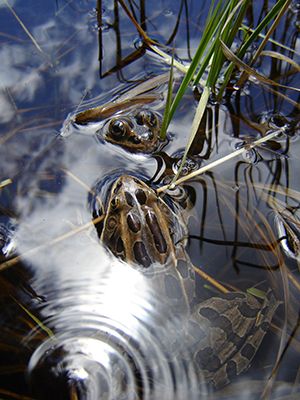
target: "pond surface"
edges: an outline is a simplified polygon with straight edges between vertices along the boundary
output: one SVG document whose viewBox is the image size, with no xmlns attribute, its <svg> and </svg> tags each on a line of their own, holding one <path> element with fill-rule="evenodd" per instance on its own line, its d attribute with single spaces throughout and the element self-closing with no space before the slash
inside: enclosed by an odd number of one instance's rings
<svg viewBox="0 0 300 400">
<path fill-rule="evenodd" d="M 174 212 L 183 216 L 188 230 L 181 239 L 187 263 L 200 268 L 213 279 L 208 281 L 196 272 L 196 292 L 198 301 L 207 301 L 218 294 L 214 280 L 231 290 L 246 291 L 253 287 L 265 293 L 271 288 L 279 303 L 270 327 L 249 368 L 229 385 L 217 391 L 198 385 L 201 379 L 193 365 L 195 341 L 190 343 L 182 326 L 187 322 L 189 310 L 165 299 L 148 277 L 111 255 L 99 241 L 99 233 L 113 182 L 124 174 L 135 176 L 155 189 L 170 181 L 176 171 L 188 139 L 200 89 L 191 87 L 186 93 L 169 127 L 167 141 L 153 154 L 134 153 L 104 140 L 101 131 L 109 117 L 131 113 L 141 108 L 163 114 L 168 84 L 164 78 L 148 92 L 154 100 L 119 108 L 110 115 L 88 124 L 76 124 L 74 120 L 79 112 L 117 100 L 150 79 L 165 74 L 171 68 L 143 46 L 137 31 L 119 4 L 113 1 L 11 1 L 0 1 L 0 219 L 1 267 L 0 397 L 4 399 L 182 399 L 186 398 L 237 399 L 257 399 L 264 393 L 266 399 L 299 398 L 299 300 L 300 224 L 299 165 L 300 151 L 299 92 L 288 87 L 299 88 L 299 72 L 288 63 L 265 55 L 256 62 L 255 69 L 286 87 L 271 87 L 250 79 L 240 91 L 229 89 L 221 104 L 211 100 L 183 171 L 187 173 L 221 158 L 271 132 L 282 129 L 275 138 L 256 148 L 249 147 L 240 155 L 190 180 L 161 196 Z M 187 64 L 194 53 L 203 29 L 210 1 L 153 1 L 128 3 L 139 21 L 145 15 L 143 27 L 151 38 L 174 49 L 177 58 Z M 282 53 L 299 63 L 299 2 L 293 1 L 267 49 Z M 260 2 L 253 0 L 245 25 L 256 25 L 266 13 Z M 269 393 L 264 388 L 273 370 Z M 177 73 L 174 87 L 178 88 L 182 76 Z M 273 369 L 282 351 L 279 365 Z M 100 19 L 96 6 L 102 10 Z M 264 5 L 270 8 L 274 1 Z"/>
</svg>

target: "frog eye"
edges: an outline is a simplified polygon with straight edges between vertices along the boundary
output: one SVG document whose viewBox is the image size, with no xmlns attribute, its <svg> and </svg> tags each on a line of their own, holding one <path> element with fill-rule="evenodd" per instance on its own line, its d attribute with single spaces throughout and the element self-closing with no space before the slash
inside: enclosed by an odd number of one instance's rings
<svg viewBox="0 0 300 400">
<path fill-rule="evenodd" d="M 141 143 L 141 139 L 137 136 L 135 136 L 131 138 L 132 142 L 135 144 L 140 144 Z"/>
<path fill-rule="evenodd" d="M 158 121 L 158 116 L 153 112 L 149 110 L 143 110 L 139 112 L 138 112 L 135 117 L 136 120 L 138 125 L 146 125 L 150 127 L 155 127 L 158 125 L 159 119 Z"/>
<path fill-rule="evenodd" d="M 288 125 L 288 121 L 287 120 L 284 116 L 279 114 L 276 114 L 271 117 L 269 122 L 269 126 L 274 129 L 282 128 Z"/>
<path fill-rule="evenodd" d="M 127 121 L 126 120 L 118 119 L 113 119 L 109 124 L 108 130 L 110 135 L 116 140 L 120 140 L 126 136 L 130 131 L 130 127 Z"/>
</svg>

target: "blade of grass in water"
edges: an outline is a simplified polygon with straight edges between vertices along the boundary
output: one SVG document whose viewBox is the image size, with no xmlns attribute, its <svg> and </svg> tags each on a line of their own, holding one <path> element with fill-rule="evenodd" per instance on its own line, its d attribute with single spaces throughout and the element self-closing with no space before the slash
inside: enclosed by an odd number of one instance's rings
<svg viewBox="0 0 300 400">
<path fill-rule="evenodd" d="M 266 297 L 266 293 L 261 290 L 254 287 L 252 287 L 247 289 L 247 293 L 248 293 L 256 297 L 262 299 L 260 300 L 264 300 Z"/>
<path fill-rule="evenodd" d="M 211 68 L 209 70 L 207 81 L 208 86 L 214 89 L 217 82 L 219 78 L 225 59 L 224 55 L 221 48 L 219 44 L 220 39 L 227 44 L 228 48 L 231 46 L 238 30 L 241 22 L 244 17 L 248 3 L 248 0 L 241 0 L 236 4 L 232 2 L 232 3 L 224 16 L 224 24 L 220 25 L 215 38 L 215 43 L 213 55 Z"/>
<path fill-rule="evenodd" d="M 196 135 L 201 121 L 203 116 L 206 109 L 210 94 L 210 89 L 207 85 L 203 91 L 199 102 L 196 111 L 195 117 L 194 117 L 191 129 L 191 133 L 189 137 L 189 140 L 186 146 L 184 154 L 181 160 L 181 162 L 177 172 L 171 183 L 172 184 L 176 181 L 181 172 L 184 165 L 186 161 L 187 155 L 193 141 Z"/>
<path fill-rule="evenodd" d="M 253 69 L 241 60 L 221 41 L 220 41 L 223 51 L 227 58 L 230 60 L 241 69 L 247 72 L 248 75 L 253 75 L 256 79 L 262 83 L 266 84 L 280 87 L 300 92 L 300 89 L 294 87 L 283 85 L 260 74 Z"/>
<path fill-rule="evenodd" d="M 240 59 L 242 59 L 246 52 L 249 48 L 259 36 L 261 33 L 274 18 L 275 18 L 282 8 L 286 6 L 286 3 L 290 3 L 291 0 L 278 0 L 271 10 L 270 10 L 265 17 L 251 34 L 244 42 L 239 50 L 236 55 Z M 224 74 L 224 78 L 223 83 L 219 90 L 218 97 L 218 101 L 222 98 L 224 91 L 227 86 L 235 66 L 234 63 L 230 63 L 226 70 Z"/>
<path fill-rule="evenodd" d="M 230 7 L 231 1 L 221 10 L 221 2 L 219 2 L 216 7 L 212 15 L 211 21 L 208 21 L 207 25 L 204 30 L 203 35 L 201 39 L 195 54 L 187 72 L 176 94 L 171 106 L 168 118 L 168 126 L 181 99 L 183 96 L 188 86 L 193 79 L 196 71 L 201 61 L 203 71 L 205 70 L 209 62 L 210 57 L 205 57 L 206 65 L 203 66 L 202 59 L 204 55 L 208 50 L 209 43 L 213 43 L 209 46 L 213 47 L 215 43 L 215 38 L 216 33 L 224 23 L 227 14 Z"/>
<path fill-rule="evenodd" d="M 295 49 L 285 45 L 276 40 L 272 38 L 269 38 L 269 42 L 276 45 L 276 46 L 286 50 L 291 53 L 293 53 L 299 56 L 300 56 L 300 52 Z M 252 32 L 255 30 L 246 25 L 242 24 L 241 27 L 241 29 L 251 32 Z M 263 39 L 267 36 L 261 33 L 258 35 Z"/>
<path fill-rule="evenodd" d="M 8 185 L 12 183 L 12 181 L 9 177 L 8 179 L 6 179 L 0 182 L 0 189 L 1 189 Z"/>
<path fill-rule="evenodd" d="M 251 60 L 250 65 L 251 67 L 260 55 L 268 41 L 278 25 L 280 21 L 280 20 L 286 11 L 289 6 L 291 0 L 287 0 L 280 10 L 279 11 L 272 25 L 265 36 L 259 47 L 256 51 Z M 247 72 L 245 71 L 244 71 L 237 84 L 238 87 L 243 85 L 248 76 Z"/>
<path fill-rule="evenodd" d="M 41 329 L 51 338 L 55 337 L 55 336 L 51 329 L 46 326 L 36 317 L 24 306 L 16 299 L 12 296 L 13 299 L 23 310 Z"/>
<path fill-rule="evenodd" d="M 265 50 L 261 52 L 262 57 L 263 56 L 268 56 L 285 62 L 290 64 L 297 72 L 300 72 L 300 65 L 295 61 L 289 57 L 280 53 L 273 51 L 269 50 Z"/>
<path fill-rule="evenodd" d="M 242 154 L 246 150 L 253 148 L 267 141 L 272 139 L 282 132 L 280 128 L 279 130 L 273 132 L 269 134 L 264 137 L 257 140 L 250 144 L 248 144 L 237 150 L 227 155 L 208 164 L 189 174 L 178 179 L 170 184 L 161 187 L 157 189 L 157 194 L 167 190 L 172 186 L 180 184 L 189 180 L 210 170 L 217 166 L 222 164 L 227 161 Z"/>
<path fill-rule="evenodd" d="M 3 0 L 6 5 L 11 12 L 14 16 L 22 28 L 31 40 L 38 51 L 45 55 L 45 54 L 39 45 L 36 40 L 26 27 L 17 14 L 7 0 Z"/>
<path fill-rule="evenodd" d="M 242 0 L 235 2 L 229 2 L 226 12 L 221 19 L 221 23 L 217 23 L 214 30 L 215 35 L 214 42 L 211 46 L 210 50 L 205 58 L 205 63 L 203 63 L 198 73 L 195 81 L 199 80 L 204 72 L 211 58 L 213 59 L 212 64 L 208 74 L 207 80 L 197 108 L 195 116 L 193 120 L 190 137 L 183 156 L 181 162 L 180 166 L 172 182 L 175 182 L 181 172 L 186 160 L 188 152 L 197 132 L 208 103 L 209 97 L 216 83 L 225 59 L 221 46 L 219 45 L 220 37 L 224 38 L 231 45 L 239 26 L 237 24 L 233 30 L 232 29 L 231 21 L 232 23 L 236 15 L 240 23 L 246 10 L 246 1 Z M 240 8 L 240 12 L 236 14 L 239 8 Z M 225 25 L 222 23 L 224 18 Z"/>
<path fill-rule="evenodd" d="M 168 83 L 168 87 L 166 103 L 162 123 L 160 135 L 161 140 L 165 140 L 166 139 L 167 129 L 167 121 L 172 101 L 172 94 L 173 82 L 174 62 L 174 51 L 172 54 L 172 62 L 171 66 L 169 79 Z"/>
<path fill-rule="evenodd" d="M 224 40 L 229 40 L 229 46 L 234 39 L 237 30 L 246 10 L 246 4 L 249 0 L 232 0 L 222 7 L 223 2 L 219 1 L 215 7 L 210 9 L 210 17 L 205 27 L 202 38 L 188 70 L 176 94 L 170 109 L 167 122 L 168 126 L 180 101 L 184 94 L 188 86 L 193 79 L 197 68 L 201 65 L 195 80 L 197 84 L 211 63 L 207 79 L 204 85 L 207 89 L 201 104 L 200 109 L 203 105 L 203 100 L 207 94 L 214 86 L 218 78 L 225 59 L 219 44 L 218 40 L 221 33 L 225 36 Z M 189 143 L 192 143 L 193 139 L 198 127 L 194 128 Z M 188 150 L 187 146 L 185 153 L 184 159 L 181 164 L 178 174 L 183 166 Z M 234 28 L 228 22 L 233 20 L 237 18 L 238 24 L 233 24 Z M 201 121 L 199 118 L 200 112 L 195 119 L 199 125 Z M 236 12 L 240 7 L 241 9 L 236 18 Z M 208 100 L 207 98 L 206 105 Z"/>
<path fill-rule="evenodd" d="M 136 20 L 123 0 L 117 0 L 133 24 L 136 28 L 138 32 L 141 36 L 145 42 L 145 43 L 150 44 L 157 44 L 155 41 L 150 38 L 149 37 Z"/>
<path fill-rule="evenodd" d="M 185 74 L 188 70 L 188 66 L 183 65 L 183 64 L 176 60 L 172 60 L 172 57 L 157 46 L 155 45 L 149 44 L 149 48 L 163 58 L 166 63 L 170 65 L 171 65 L 173 61 L 174 68 L 175 67 L 181 72 Z"/>
</svg>

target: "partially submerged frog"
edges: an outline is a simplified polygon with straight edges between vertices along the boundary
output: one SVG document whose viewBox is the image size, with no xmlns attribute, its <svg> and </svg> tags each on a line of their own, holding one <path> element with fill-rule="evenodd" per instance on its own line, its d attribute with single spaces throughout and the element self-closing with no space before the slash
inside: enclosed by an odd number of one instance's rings
<svg viewBox="0 0 300 400">
<path fill-rule="evenodd" d="M 194 363 L 200 378 L 218 388 L 230 382 L 232 378 L 248 368 L 265 335 L 278 304 L 273 295 L 269 294 L 262 304 L 251 295 L 243 293 L 229 293 L 217 296 L 201 302 L 195 303 L 194 298 L 195 292 L 194 277 L 192 265 L 186 255 L 184 263 L 178 261 L 182 256 L 183 247 L 178 235 L 182 237 L 183 229 L 178 217 L 163 200 L 159 198 L 154 190 L 135 177 L 124 175 L 117 179 L 112 188 L 104 223 L 101 239 L 114 255 L 128 263 L 140 266 L 142 271 L 147 271 L 151 267 L 159 273 L 158 282 L 158 291 L 167 298 L 179 303 L 186 302 L 188 313 L 188 323 L 184 329 L 187 340 L 187 347 L 192 351 Z M 165 272 L 161 273 L 159 266 L 165 267 Z"/>
<path fill-rule="evenodd" d="M 269 327 L 274 314 L 279 304 L 270 290 L 262 304 L 251 294 L 236 292 L 221 294 L 198 304 L 189 320 L 188 335 L 188 345 L 193 355 L 194 364 L 199 371 L 199 375 L 205 385 L 209 382 L 216 388 L 220 388 L 228 384 L 237 376 L 248 369 Z"/>
<path fill-rule="evenodd" d="M 161 292 L 176 303 L 187 306 L 192 302 L 195 291 L 194 271 L 189 267 L 185 259 L 187 255 L 183 251 L 183 239 L 186 234 L 185 226 L 166 203 L 156 195 L 155 191 L 148 186 L 138 178 L 126 175 L 121 175 L 114 184 L 112 188 L 102 232 L 101 239 L 114 255 L 129 263 L 139 267 L 154 279 L 152 272 L 162 272 L 157 280 Z"/>
<path fill-rule="evenodd" d="M 107 103 L 84 110 L 74 115 L 71 115 L 68 121 L 64 125 L 63 133 L 67 134 L 70 124 L 75 124 L 78 126 L 91 124 L 102 124 L 100 129 L 96 126 L 97 131 L 96 134 L 100 140 L 105 140 L 121 147 L 128 151 L 149 154 L 159 149 L 164 142 L 160 138 L 161 118 L 160 114 L 152 109 L 163 109 L 165 98 L 164 93 L 167 89 L 167 84 L 169 80 L 169 73 L 164 73 L 144 80 L 138 79 L 131 89 L 126 91 L 119 95 L 120 87 L 117 96 L 112 96 L 112 99 Z"/>
<path fill-rule="evenodd" d="M 140 109 L 133 112 L 129 112 L 117 115 L 108 120 L 104 125 L 97 133 L 98 136 L 102 137 L 109 142 L 122 147 L 131 152 L 151 153 L 157 150 L 162 143 L 160 138 L 161 118 L 159 114 L 153 111 L 146 109 Z"/>
</svg>

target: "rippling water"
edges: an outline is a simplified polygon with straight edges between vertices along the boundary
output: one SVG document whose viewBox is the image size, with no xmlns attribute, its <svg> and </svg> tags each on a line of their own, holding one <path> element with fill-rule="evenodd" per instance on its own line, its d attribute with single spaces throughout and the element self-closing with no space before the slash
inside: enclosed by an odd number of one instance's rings
<svg viewBox="0 0 300 400">
<path fill-rule="evenodd" d="M 99 245 L 89 246 L 88 261 L 79 248 L 86 245 L 80 240 L 75 240 L 70 250 L 77 255 L 63 260 L 57 259 L 56 268 L 51 269 L 52 279 L 43 267 L 36 275 L 34 285 L 36 291 L 44 294 L 48 300 L 39 310 L 43 324 L 54 333 L 36 349 L 31 357 L 28 368 L 29 379 L 35 395 L 43 399 L 59 399 L 72 398 L 71 393 L 82 399 L 159 399 L 182 399 L 189 392 L 189 398 L 197 398 L 197 380 L 192 363 L 185 362 L 187 350 L 182 346 L 184 331 L 182 327 L 185 322 L 185 314 L 178 314 L 171 304 L 166 303 L 166 299 L 159 296 L 146 277 L 125 264 L 111 258 Z M 34 329 L 26 338 L 24 344 L 29 346 L 37 333 Z M 53 275 L 58 277 L 54 282 Z M 52 282 L 49 288 L 49 278 Z"/>
<path fill-rule="evenodd" d="M 95 132 L 102 125 L 76 126 L 70 123 L 70 115 L 90 107 L 108 102 L 117 95 L 125 93 L 142 79 L 165 72 L 168 68 L 148 51 L 141 51 L 138 33 L 114 2 L 103 1 L 102 30 L 98 29 L 94 1 L 9 1 L 34 36 L 42 51 L 35 46 L 4 2 L 0 0 L 0 82 L 0 164 L 0 261 L 5 263 L 8 257 L 16 257 L 0 275 L 0 352 L 0 398 L 81 399 L 152 399 L 259 399 L 275 362 L 280 340 L 283 336 L 284 304 L 280 304 L 267 339 L 260 348 L 249 372 L 221 391 L 212 393 L 195 370 L 191 345 L 187 340 L 188 310 L 172 303 L 156 289 L 154 281 L 111 256 L 101 247 L 95 228 L 91 223 L 93 206 L 102 211 L 102 202 L 114 178 L 123 173 L 136 175 L 156 185 L 169 180 L 178 167 L 189 132 L 195 106 L 195 92 L 189 90 L 170 127 L 170 142 L 156 157 L 131 154 L 103 142 Z M 191 171 L 223 156 L 281 126 L 287 126 L 286 133 L 261 147 L 247 151 L 239 157 L 182 186 L 177 194 L 170 193 L 174 200 L 186 206 L 186 194 L 190 203 L 185 210 L 188 226 L 187 251 L 193 262 L 219 281 L 244 291 L 251 287 L 272 288 L 279 300 L 285 297 L 288 336 L 283 345 L 287 345 L 270 398 L 289 399 L 299 398 L 299 333 L 297 329 L 299 309 L 299 104 L 297 91 L 281 90 L 291 101 L 250 80 L 242 91 L 232 92 L 221 105 L 211 102 L 185 171 Z M 147 28 L 150 36 L 166 44 L 171 36 L 176 36 L 176 55 L 186 62 L 196 49 L 210 2 L 176 2 L 167 0 L 147 5 Z M 274 38 L 291 47 L 285 54 L 298 61 L 299 7 L 294 0 Z M 256 68 L 285 84 L 299 87 L 299 76 L 284 63 L 261 57 Z M 199 278 L 196 292 L 204 299 L 210 298 L 216 289 Z M 254 2 L 245 22 L 250 25 L 261 18 L 260 2 Z M 163 113 L 165 87 L 161 86 L 158 100 L 150 106 Z M 100 32 L 103 40 L 103 54 L 99 54 Z M 105 73 L 111 70 L 103 79 L 99 79 L 100 68 Z"/>
</svg>

